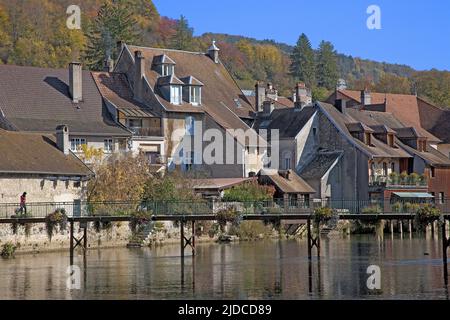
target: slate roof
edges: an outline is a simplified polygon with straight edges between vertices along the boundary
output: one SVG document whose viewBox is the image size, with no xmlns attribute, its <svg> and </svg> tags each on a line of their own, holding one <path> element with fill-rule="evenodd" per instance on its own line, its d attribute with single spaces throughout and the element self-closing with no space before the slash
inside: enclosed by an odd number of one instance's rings
<svg viewBox="0 0 450 320">
<path fill-rule="evenodd" d="M 307 106 L 300 110 L 291 108 L 289 109 L 286 108 L 282 109 L 276 109 L 271 113 L 270 117 L 260 117 L 255 121 L 254 128 L 257 129 L 265 129 L 269 130 L 274 129 L 279 129 L 279 138 L 294 138 L 311 118 L 317 110 L 312 106 Z"/>
<path fill-rule="evenodd" d="M 127 116 L 134 117 L 145 117 L 149 118 L 153 117 L 157 117 L 157 115 L 145 105 L 139 102 L 134 99 L 132 90 L 129 85 L 125 75 L 120 73 L 97 72 L 93 72 L 92 75 L 99 90 L 103 97 L 105 98 L 113 104 L 122 112 Z"/>
<path fill-rule="evenodd" d="M 189 76 L 180 79 L 184 84 L 194 86 L 204 86 L 204 84 L 194 77 L 193 76 Z"/>
<path fill-rule="evenodd" d="M 129 132 L 117 125 L 109 115 L 103 103 L 103 99 L 99 92 L 90 72 L 84 70 L 82 75 L 83 87 L 83 101 L 76 104 L 72 102 L 69 93 L 69 69 L 51 69 L 5 65 L 0 65 L 0 118 L 2 113 L 7 120 L 3 119 L 2 124 L 8 123 L 8 129 L 46 133 L 53 133 L 58 125 L 66 124 L 72 134 L 91 135 L 132 136 Z"/>
<path fill-rule="evenodd" d="M 328 152 L 326 153 L 318 153 L 306 166 L 301 169 L 300 176 L 307 181 L 310 180 L 321 179 L 325 174 L 337 160 L 341 157 L 342 153 L 340 152 Z"/>
<path fill-rule="evenodd" d="M 19 174 L 36 174 L 54 176 L 74 176 L 82 178 L 93 176 L 93 172 L 86 166 L 74 154 L 65 155 L 57 148 L 55 136 L 35 133 L 21 132 L 13 132 L 0 129 L 0 173 Z"/>
</svg>

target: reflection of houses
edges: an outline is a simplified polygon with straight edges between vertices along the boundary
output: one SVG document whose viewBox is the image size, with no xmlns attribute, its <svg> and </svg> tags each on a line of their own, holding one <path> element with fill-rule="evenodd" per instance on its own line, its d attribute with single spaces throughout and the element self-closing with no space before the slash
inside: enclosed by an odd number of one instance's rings
<svg viewBox="0 0 450 320">
<path fill-rule="evenodd" d="M 107 154 L 114 151 L 126 150 L 127 145 L 126 141 L 132 134 L 114 122 L 108 114 L 102 98 L 89 71 L 82 71 L 81 64 L 77 63 L 71 63 L 68 69 L 49 69 L 4 65 L 0 66 L 0 127 L 9 130 L 53 134 L 56 127 L 63 122 L 70 128 L 70 149 L 76 153 L 81 152 L 81 145 L 87 145 L 102 150 Z"/>
<path fill-rule="evenodd" d="M 27 202 L 70 202 L 77 203 L 85 199 L 86 182 L 93 174 L 69 149 L 69 133 L 66 126 L 60 126 L 56 135 L 47 134 L 12 132 L 0 129 L 0 203 L 18 203 L 21 193 L 27 192 Z"/>
<path fill-rule="evenodd" d="M 159 164 L 163 162 L 164 156 L 164 139 L 161 118 L 146 106 L 142 103 L 134 99 L 133 92 L 124 75 L 118 73 L 100 72 L 96 72 L 92 75 L 105 101 L 107 108 L 113 119 L 131 131 L 133 135 L 129 143 L 132 151 L 144 153 L 151 164 Z"/>
<path fill-rule="evenodd" d="M 201 171 L 214 178 L 235 177 L 247 177 L 252 173 L 257 173 L 261 166 L 261 154 L 257 147 L 257 142 L 253 143 L 237 133 L 226 131 L 230 129 L 248 131 L 256 138 L 256 134 L 247 123 L 251 123 L 254 110 L 219 59 L 219 49 L 213 44 L 206 53 L 140 47 L 122 44 L 122 49 L 114 71 L 126 78 L 133 91 L 133 98 L 143 104 L 153 113 L 162 118 L 161 125 L 165 142 L 162 154 L 166 155 L 169 168 L 176 164 L 177 159 L 183 170 L 192 170 Z M 230 162 L 225 151 L 222 155 L 217 151 L 209 150 L 216 163 L 205 163 L 202 154 L 209 142 L 200 142 L 200 148 L 196 149 L 192 142 L 197 137 L 202 140 L 201 133 L 208 129 L 215 129 L 221 133 L 223 141 L 218 142 L 226 151 L 226 139 L 230 138 L 238 145 Z"/>
</svg>

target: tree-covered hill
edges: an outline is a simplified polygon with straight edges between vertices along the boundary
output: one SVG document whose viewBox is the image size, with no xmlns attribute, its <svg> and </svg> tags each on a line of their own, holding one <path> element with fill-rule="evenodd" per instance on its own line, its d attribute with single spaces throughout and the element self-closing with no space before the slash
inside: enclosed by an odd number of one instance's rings
<svg viewBox="0 0 450 320">
<path fill-rule="evenodd" d="M 256 80 L 270 81 L 278 88 L 281 94 L 290 95 L 296 81 L 300 80 L 309 83 L 316 98 L 321 99 L 333 90 L 338 77 L 345 79 L 350 89 L 360 89 L 367 87 L 382 92 L 405 93 L 415 92 L 442 106 L 450 106 L 450 73 L 445 71 L 416 71 L 409 66 L 379 62 L 358 58 L 337 53 L 330 42 L 322 41 L 319 48 L 311 48 L 306 35 L 300 38 L 296 47 L 270 40 L 259 40 L 238 35 L 231 35 L 207 33 L 197 37 L 193 36 L 194 30 L 183 16 L 176 19 L 161 16 L 151 0 L 0 0 L 0 63 L 60 68 L 65 67 L 71 60 L 81 60 L 87 68 L 94 70 L 101 69 L 106 55 L 110 55 L 114 59 L 117 54 L 116 43 L 120 40 L 139 45 L 180 49 L 195 51 L 205 51 L 214 38 L 221 50 L 221 58 L 242 88 L 252 89 Z M 67 6 L 79 3 L 82 13 L 82 30 L 69 30 L 66 26 Z"/>
</svg>

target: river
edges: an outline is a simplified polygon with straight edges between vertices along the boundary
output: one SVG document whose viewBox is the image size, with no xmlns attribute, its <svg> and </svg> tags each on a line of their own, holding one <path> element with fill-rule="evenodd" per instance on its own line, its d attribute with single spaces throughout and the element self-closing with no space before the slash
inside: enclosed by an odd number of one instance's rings
<svg viewBox="0 0 450 320">
<path fill-rule="evenodd" d="M 74 259 L 80 270 L 80 289 L 67 290 L 67 269 L 69 262 L 69 252 L 45 253 L 33 255 L 18 255 L 13 259 L 0 259 L 0 299 L 445 299 L 449 299 L 448 287 L 444 284 L 440 239 L 409 238 L 409 234 L 403 239 L 387 235 L 381 244 L 374 236 L 334 237 L 322 240 L 321 258 L 308 263 L 306 241 L 276 241 L 272 240 L 227 244 L 198 244 L 196 257 L 186 256 L 183 269 L 180 262 L 179 247 L 175 245 L 168 245 L 156 248 L 130 249 L 125 248 L 89 250 L 85 259 L 80 255 Z M 376 291 L 370 290 L 365 286 L 368 278 L 367 269 L 370 264 L 380 266 L 381 289 Z"/>
</svg>

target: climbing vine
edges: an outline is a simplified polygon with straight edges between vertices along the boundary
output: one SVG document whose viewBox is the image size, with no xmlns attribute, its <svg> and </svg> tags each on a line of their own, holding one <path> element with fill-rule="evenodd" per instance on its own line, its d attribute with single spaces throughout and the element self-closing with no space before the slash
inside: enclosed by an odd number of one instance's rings
<svg viewBox="0 0 450 320">
<path fill-rule="evenodd" d="M 66 212 L 64 208 L 60 208 L 58 209 L 57 209 L 52 213 L 46 216 L 45 221 L 46 230 L 50 241 L 51 241 L 56 226 L 59 226 L 60 230 L 66 230 L 67 228 L 67 224 L 68 218 Z"/>
</svg>

